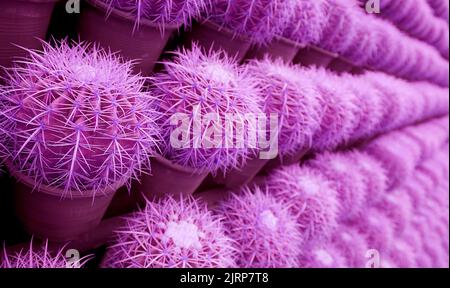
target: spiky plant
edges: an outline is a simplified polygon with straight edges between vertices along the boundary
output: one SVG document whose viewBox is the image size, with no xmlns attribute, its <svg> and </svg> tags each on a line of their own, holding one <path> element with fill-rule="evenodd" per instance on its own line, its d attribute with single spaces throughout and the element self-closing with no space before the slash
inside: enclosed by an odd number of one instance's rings
<svg viewBox="0 0 450 288">
<path fill-rule="evenodd" d="M 229 268 L 235 265 L 234 259 L 235 251 L 233 247 L 234 243 L 230 238 L 226 236 L 220 218 L 208 211 L 206 205 L 190 197 L 182 197 L 178 198 L 168 197 L 154 202 L 147 201 L 146 205 L 143 210 L 126 217 L 126 225 L 115 232 L 112 244 L 108 249 L 102 265 L 106 267 L 121 268 Z"/>
<path fill-rule="evenodd" d="M 282 35 L 287 38 L 302 44 L 317 44 L 320 40 L 327 23 L 326 4 L 326 0 L 318 0 L 314 1 L 304 0 L 298 0 L 294 10 L 294 15 L 287 25 Z"/>
<path fill-rule="evenodd" d="M 217 208 L 217 212 L 224 217 L 224 225 L 229 236 L 236 241 L 236 249 L 238 250 L 237 261 L 237 265 L 242 268 L 273 268 L 294 267 L 298 266 L 298 256 L 301 250 L 303 239 L 294 215 L 289 212 L 289 206 L 284 203 L 277 200 L 266 191 L 263 191 L 257 187 L 252 188 L 244 187 L 240 192 L 230 195 L 229 199 L 221 202 Z"/>
<path fill-rule="evenodd" d="M 309 79 L 299 77 L 299 69 L 280 60 L 272 61 L 267 58 L 265 60 L 259 61 L 252 61 L 247 66 L 251 74 L 256 80 L 264 98 L 264 112 L 268 113 L 275 113 L 279 115 L 279 119 L 278 152 L 281 157 L 294 154 L 302 150 L 311 148 L 312 142 L 312 138 L 317 129 L 319 128 L 321 115 L 320 96 L 315 87 Z"/>
<path fill-rule="evenodd" d="M 307 246 L 303 249 L 302 253 L 299 257 L 300 268 L 344 268 L 348 267 L 347 260 L 339 249 L 337 249 L 333 243 L 325 242 L 327 243 L 323 243 Z"/>
<path fill-rule="evenodd" d="M 336 191 L 332 188 L 330 183 L 325 178 L 315 171 L 308 168 L 297 165 L 289 165 L 273 170 L 268 177 L 267 182 L 268 191 L 281 201 L 288 204 L 291 208 L 291 213 L 297 217 L 297 222 L 306 241 L 328 239 L 338 224 L 339 204 Z"/>
<path fill-rule="evenodd" d="M 108 5 L 108 13 L 111 13 L 111 9 L 117 9 L 131 14 L 135 19 L 135 29 L 139 28 L 140 23 L 144 20 L 148 21 L 163 28 L 168 25 L 174 25 L 178 26 L 190 24 L 192 19 L 199 16 L 202 11 L 204 11 L 209 3 L 209 0 L 90 0 L 94 2 L 101 2 Z"/>
<path fill-rule="evenodd" d="M 396 267 L 403 268 L 413 268 L 417 267 L 416 261 L 416 257 L 417 251 L 412 247 L 408 243 L 402 239 L 396 238 L 391 247 L 389 253 L 389 257 Z"/>
<path fill-rule="evenodd" d="M 15 174 L 19 173 L 32 179 L 37 190 L 42 184 L 63 190 L 62 196 L 69 196 L 74 194 L 93 195 L 130 182 L 130 178 L 137 177 L 140 172 L 149 167 L 149 159 L 159 130 L 155 125 L 155 112 L 151 105 L 153 98 L 142 90 L 145 78 L 131 73 L 131 64 L 100 48 L 84 43 L 70 43 L 63 41 L 53 45 L 43 42 L 43 51 L 29 51 L 29 56 L 7 71 L 1 90 L 0 100 L 1 106 L 0 117 L 5 136 L 1 141 L 7 149 L 6 161 Z"/>
<path fill-rule="evenodd" d="M 347 262 L 347 265 L 351 268 L 364 268 L 367 260 L 366 256 L 366 252 L 370 249 L 368 244 L 364 235 L 360 233 L 356 227 L 352 225 L 342 223 L 334 233 L 331 241 L 335 247 L 339 250 Z"/>
<path fill-rule="evenodd" d="M 337 193 L 340 204 L 339 218 L 344 219 L 351 219 L 360 216 L 367 201 L 367 192 L 363 175 L 355 171 L 355 165 L 347 153 L 335 153 L 335 154 L 326 152 L 309 161 L 307 165 L 329 180 L 333 188 Z"/>
<path fill-rule="evenodd" d="M 159 119 L 164 140 L 161 149 L 165 157 L 182 166 L 215 174 L 219 171 L 224 172 L 242 165 L 252 152 L 250 142 L 245 141 L 250 134 L 256 135 L 257 131 L 256 121 L 246 121 L 246 114 L 257 115 L 262 112 L 260 94 L 256 86 L 256 82 L 245 69 L 238 67 L 236 63 L 222 52 L 215 52 L 203 53 L 195 44 L 191 50 L 182 50 L 174 54 L 173 60 L 164 62 L 165 71 L 154 76 L 152 83 L 151 91 L 160 101 L 159 106 L 164 115 Z M 176 120 L 179 115 L 183 116 L 187 123 L 181 124 Z M 179 136 L 180 128 L 186 134 L 184 138 Z M 175 138 L 180 145 L 173 144 Z M 242 139 L 238 137 L 241 132 Z M 213 118 L 207 116 L 213 114 Z M 232 134 L 228 133 L 232 129 Z"/>
<path fill-rule="evenodd" d="M 249 38 L 253 43 L 260 44 L 265 44 L 271 41 L 276 36 L 282 34 L 286 26 L 290 21 L 296 6 L 296 0 L 211 0 L 211 7 L 206 16 L 210 20 L 220 25 L 229 29 L 237 35 L 243 35 Z"/>
<path fill-rule="evenodd" d="M 390 218 L 394 229 L 396 234 L 401 235 L 403 232 L 409 220 L 414 213 L 414 208 L 412 202 L 409 195 L 404 190 L 400 189 L 398 190 L 390 191 L 376 206 L 388 217 Z"/>
<path fill-rule="evenodd" d="M 319 99 L 322 114 L 319 128 L 313 136 L 313 149 L 319 151 L 335 149 L 337 146 L 347 144 L 359 124 L 358 114 L 359 108 L 357 105 L 358 101 L 357 97 L 339 76 L 322 68 L 317 69 L 313 67 L 309 69 L 302 69 L 298 77 L 311 79 L 321 97 Z"/>
<path fill-rule="evenodd" d="M 0 268 L 18 268 L 22 269 L 27 268 L 31 269 L 34 268 L 48 268 L 46 269 L 55 268 L 82 268 L 91 259 L 90 255 L 77 259 L 68 259 L 66 256 L 66 246 L 57 251 L 51 252 L 48 246 L 48 241 L 37 249 L 33 247 L 33 240 L 31 240 L 28 249 L 22 249 L 18 252 L 8 254 L 5 247 L 4 247 L 2 255 L 0 257 Z"/>
</svg>

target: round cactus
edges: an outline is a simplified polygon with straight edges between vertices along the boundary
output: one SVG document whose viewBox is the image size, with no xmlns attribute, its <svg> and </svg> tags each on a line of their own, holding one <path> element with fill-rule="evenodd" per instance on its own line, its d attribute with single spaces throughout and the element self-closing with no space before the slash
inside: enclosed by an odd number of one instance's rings
<svg viewBox="0 0 450 288">
<path fill-rule="evenodd" d="M 340 153 L 333 154 L 328 152 L 317 156 L 316 158 L 308 162 L 308 166 L 312 168 L 329 180 L 334 190 L 336 190 L 340 204 L 339 218 L 343 219 L 351 219 L 359 216 L 362 212 L 367 200 L 367 193 L 364 180 L 363 175 L 355 171 L 355 166 L 348 154 Z"/>
<path fill-rule="evenodd" d="M 33 248 L 33 239 L 30 243 L 29 248 L 20 250 L 19 252 L 8 254 L 5 247 L 3 250 L 3 255 L 0 256 L 0 268 L 40 268 L 81 268 L 90 260 L 91 256 L 86 256 L 79 259 L 68 259 L 65 254 L 65 247 L 53 253 L 49 249 L 47 240 L 42 246 L 37 249 Z"/>
<path fill-rule="evenodd" d="M 415 256 L 416 252 L 414 248 L 409 245 L 408 243 L 401 239 L 396 238 L 392 245 L 391 249 L 390 247 L 389 257 L 396 267 L 401 268 L 412 268 L 417 267 Z"/>
<path fill-rule="evenodd" d="M 160 26 L 163 28 L 167 25 L 174 25 L 178 26 L 191 24 L 190 23 L 192 19 L 200 15 L 206 8 L 209 1 L 203 0 L 125 0 L 90 0 L 94 2 L 102 2 L 108 5 L 109 10 L 108 13 L 113 9 L 117 9 L 131 14 L 135 19 L 135 29 L 138 28 L 142 20 L 145 20 Z"/>
<path fill-rule="evenodd" d="M 381 202 L 376 205 L 384 214 L 390 218 L 393 225 L 395 231 L 398 235 L 402 234 L 409 220 L 414 213 L 414 208 L 412 204 L 412 201 L 406 191 L 401 189 L 399 190 L 395 190 L 384 196 L 384 198 Z"/>
<path fill-rule="evenodd" d="M 43 52 L 29 51 L 29 57 L 9 70 L 2 87 L 0 119 L 4 132 L 3 144 L 8 149 L 6 159 L 10 168 L 33 179 L 35 188 L 45 185 L 64 190 L 64 195 L 71 195 L 75 192 L 82 194 L 95 194 L 114 187 L 118 188 L 149 165 L 149 157 L 153 152 L 153 147 L 159 131 L 154 121 L 156 113 L 152 106 L 153 97 L 142 91 L 145 78 L 131 73 L 131 64 L 97 47 L 82 43 L 70 44 L 63 40 L 54 47 L 45 42 Z"/>
<path fill-rule="evenodd" d="M 333 230 L 337 227 L 339 208 L 336 192 L 328 181 L 315 171 L 305 167 L 301 167 L 297 165 L 292 165 L 279 168 L 271 172 L 266 182 L 269 192 L 281 201 L 289 205 L 292 214 L 297 216 L 297 222 L 305 240 L 306 241 L 327 239 L 331 235 Z"/>
<path fill-rule="evenodd" d="M 319 100 L 322 114 L 320 126 L 313 137 L 313 149 L 320 151 L 335 149 L 337 146 L 346 144 L 351 138 L 354 132 L 357 128 L 359 124 L 358 113 L 359 107 L 356 106 L 358 100 L 355 94 L 353 94 L 348 85 L 345 84 L 340 77 L 324 69 L 317 69 L 303 69 L 298 77 L 311 79 L 317 90 L 321 96 Z"/>
<path fill-rule="evenodd" d="M 340 250 L 335 247 L 332 243 L 322 243 L 322 244 L 309 247 L 305 247 L 301 256 L 299 256 L 300 268 L 344 268 L 348 267 L 345 258 L 342 254 Z"/>
<path fill-rule="evenodd" d="M 254 151 L 252 146 L 245 142 L 241 147 L 237 136 L 235 142 L 233 136 L 228 133 L 227 122 L 235 132 L 241 131 L 244 137 L 257 132 L 256 122 L 246 120 L 245 114 L 257 115 L 262 112 L 260 94 L 253 79 L 245 69 L 239 67 L 222 52 L 211 52 L 204 54 L 195 44 L 192 50 L 184 50 L 175 53 L 173 62 L 165 62 L 165 71 L 154 76 L 152 83 L 151 91 L 159 100 L 159 106 L 164 115 L 160 119 L 160 125 L 163 132 L 163 143 L 161 149 L 166 158 L 180 165 L 200 171 L 205 171 L 215 174 L 219 171 L 225 172 L 230 169 L 241 166 Z M 211 129 L 216 134 L 213 138 L 204 131 L 196 132 L 199 125 L 202 130 Z M 186 139 L 176 134 L 180 128 L 186 134 Z M 173 124 L 174 118 L 177 125 L 179 120 L 188 122 L 179 127 Z M 213 115 L 214 119 L 208 123 L 207 119 L 208 115 Z M 228 120 L 231 114 L 234 121 L 230 124 Z M 174 137 L 177 143 L 173 143 Z"/>
<path fill-rule="evenodd" d="M 208 19 L 220 25 L 229 29 L 237 35 L 243 35 L 247 37 L 255 44 L 265 44 L 269 42 L 276 36 L 282 34 L 286 26 L 291 20 L 297 4 L 295 0 L 255 0 L 251 1 L 245 0 L 212 0 L 210 11 L 207 14 Z"/>
<path fill-rule="evenodd" d="M 279 153 L 281 157 L 297 153 L 302 150 L 311 148 L 312 142 L 312 138 L 314 134 L 319 127 L 321 119 L 320 95 L 312 83 L 308 78 L 299 77 L 299 69 L 293 66 L 285 64 L 280 60 L 272 62 L 268 59 L 260 61 L 252 61 L 248 66 L 249 71 L 253 77 L 257 80 L 258 86 L 264 96 L 264 111 L 267 113 L 277 113 L 279 116 Z"/>
<path fill-rule="evenodd" d="M 335 232 L 332 237 L 331 241 L 333 244 L 341 253 L 346 260 L 348 267 L 355 268 L 364 268 L 367 260 L 366 255 L 367 251 L 370 249 L 364 236 L 364 235 L 359 232 L 356 227 L 348 224 L 341 224 Z"/>
<path fill-rule="evenodd" d="M 229 199 L 219 204 L 217 212 L 224 217 L 224 224 L 230 237 L 236 241 L 236 248 L 238 249 L 237 266 L 244 268 L 276 268 L 297 267 L 299 262 L 297 262 L 303 240 L 297 223 L 295 218 L 290 212 L 289 206 L 277 200 L 266 192 L 261 191 L 258 187 L 250 188 L 244 187 L 239 194 L 232 194 Z"/>
<path fill-rule="evenodd" d="M 325 28 L 327 23 L 326 6 L 326 0 L 318 0 L 314 1 L 304 0 L 299 0 L 294 10 L 294 14 L 292 20 L 288 23 L 283 35 L 285 37 L 301 44 L 317 44 L 321 39 L 323 31 Z"/>
<path fill-rule="evenodd" d="M 171 197 L 167 197 L 156 202 L 148 202 L 143 210 L 126 217 L 126 225 L 115 232 L 112 244 L 107 251 L 102 266 L 117 268 L 228 268 L 235 266 L 234 257 L 235 251 L 233 247 L 233 241 L 226 236 L 219 218 L 208 211 L 206 206 L 191 197 L 185 198 L 181 197 L 176 199 Z"/>
</svg>

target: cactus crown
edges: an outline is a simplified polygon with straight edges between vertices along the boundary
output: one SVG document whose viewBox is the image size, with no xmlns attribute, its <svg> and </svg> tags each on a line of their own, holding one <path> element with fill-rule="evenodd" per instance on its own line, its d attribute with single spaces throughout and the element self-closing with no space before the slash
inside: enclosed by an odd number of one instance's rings
<svg viewBox="0 0 450 288">
<path fill-rule="evenodd" d="M 265 44 L 271 41 L 277 35 L 281 35 L 286 26 L 291 19 L 296 4 L 296 0 L 212 0 L 211 8 L 207 16 L 214 22 L 231 30 L 237 35 L 243 35 L 250 38 L 250 40 L 256 44 Z"/>
<path fill-rule="evenodd" d="M 234 250 L 232 240 L 225 235 L 219 218 L 208 211 L 206 205 L 200 203 L 192 197 L 181 197 L 176 199 L 172 197 L 168 197 L 154 202 L 148 201 L 144 210 L 127 217 L 127 224 L 115 233 L 115 240 L 107 252 L 105 266 L 120 268 L 228 268 L 234 266 Z"/>
<path fill-rule="evenodd" d="M 246 113 L 261 113 L 261 103 L 258 90 L 253 79 L 244 68 L 238 67 L 236 63 L 222 52 L 215 52 L 203 53 L 195 44 L 192 50 L 182 50 L 176 53 L 172 62 L 165 62 L 165 71 L 153 76 L 152 94 L 160 99 L 160 108 L 164 113 L 160 123 L 163 133 L 164 145 L 161 149 L 165 157 L 180 165 L 198 170 L 215 173 L 219 170 L 225 172 L 230 169 L 241 165 L 252 151 L 246 145 L 240 146 L 234 144 L 241 139 L 236 136 L 236 141 L 227 146 L 228 140 L 225 126 L 229 115 L 233 116 L 232 128 L 235 132 L 240 127 L 245 127 L 244 134 L 256 132 L 256 123 L 248 122 L 244 117 Z M 174 133 L 178 127 L 174 126 L 173 117 L 181 114 L 187 117 L 187 123 L 180 126 L 187 135 L 187 139 L 181 139 Z M 212 144 L 214 136 L 218 136 L 218 145 L 213 145 L 208 148 L 208 144 Z M 214 115 L 214 121 L 205 121 L 207 115 Z M 201 125 L 203 129 L 199 133 L 195 133 L 197 125 Z M 209 135 L 205 129 L 209 129 L 218 135 Z M 173 145 L 174 134 L 180 145 Z"/>
<path fill-rule="evenodd" d="M 149 157 L 153 152 L 154 143 L 159 131 L 154 122 L 155 116 L 151 104 L 153 100 L 147 93 L 140 92 L 146 78 L 131 74 L 131 63 L 122 63 L 120 58 L 96 47 L 81 43 L 72 45 L 63 40 L 54 47 L 45 42 L 43 52 L 29 50 L 29 57 L 7 71 L 7 75 L 4 79 L 5 85 L 1 86 L 0 103 L 0 120 L 5 136 L 2 142 L 7 151 L 6 160 L 13 171 L 29 178 L 34 182 L 34 189 L 43 185 L 62 190 L 62 196 L 78 194 L 95 194 L 124 184 L 132 177 L 149 167 Z"/>
<path fill-rule="evenodd" d="M 167 25 L 178 25 L 176 26 L 187 25 L 190 23 L 191 19 L 199 15 L 206 7 L 208 0 L 95 0 L 106 3 L 108 6 L 110 11 L 115 8 L 132 14 L 135 18 L 135 29 L 138 28 L 142 20 L 145 20 L 158 25 L 162 28 Z"/>
</svg>

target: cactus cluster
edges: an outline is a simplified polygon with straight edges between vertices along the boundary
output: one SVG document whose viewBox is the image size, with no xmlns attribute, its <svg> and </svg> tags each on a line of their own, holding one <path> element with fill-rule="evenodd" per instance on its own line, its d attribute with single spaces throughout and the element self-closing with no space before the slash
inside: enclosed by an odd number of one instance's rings
<svg viewBox="0 0 450 288">
<path fill-rule="evenodd" d="M 235 266 L 234 257 L 235 252 L 234 243 L 225 233 L 219 217 L 215 216 L 207 210 L 206 206 L 193 198 L 176 198 L 168 197 L 154 202 L 147 201 L 146 205 L 143 210 L 126 217 L 126 225 L 115 232 L 112 244 L 107 251 L 102 266 L 112 268 L 228 268 Z"/>
<path fill-rule="evenodd" d="M 231 30 L 236 35 L 242 35 L 248 37 L 253 43 L 261 45 L 268 43 L 278 35 L 282 34 L 286 26 L 291 20 L 297 4 L 295 0 L 256 0 L 252 1 L 246 0 L 211 0 L 211 7 L 207 13 L 206 18 L 218 24 Z"/>
<path fill-rule="evenodd" d="M 144 20 L 159 26 L 163 29 L 165 26 L 172 25 L 178 26 L 190 24 L 193 18 L 198 17 L 201 12 L 205 10 L 209 1 L 203 0 L 92 0 L 94 3 L 97 2 L 105 3 L 108 7 L 108 14 L 113 9 L 117 9 L 131 14 L 134 19 L 135 17 L 135 29 L 139 28 L 140 23 Z"/>
<path fill-rule="evenodd" d="M 6 162 L 15 175 L 24 175 L 32 180 L 37 189 L 42 185 L 60 189 L 63 196 L 70 196 L 75 194 L 94 195 L 110 189 L 119 187 L 149 168 L 149 158 L 153 153 L 153 148 L 159 133 L 155 121 L 157 114 L 152 107 L 153 97 L 142 91 L 145 78 L 131 73 L 131 64 L 100 48 L 83 43 L 70 43 L 63 41 L 54 45 L 43 42 L 43 51 L 29 51 L 29 56 L 8 70 L 0 89 L 0 120 L 3 131 L 2 145 L 6 148 Z"/>
<path fill-rule="evenodd" d="M 171 61 L 164 62 L 165 70 L 152 77 L 151 93 L 159 99 L 159 107 L 163 114 L 159 122 L 161 128 L 163 141 L 161 151 L 166 158 L 180 165 L 199 171 L 205 171 L 215 174 L 219 171 L 225 173 L 230 169 L 239 167 L 255 152 L 244 142 L 242 146 L 238 143 L 241 139 L 234 135 L 241 131 L 246 140 L 248 135 L 257 133 L 258 129 L 256 122 L 246 120 L 245 114 L 262 114 L 262 101 L 255 80 L 244 67 L 240 67 L 223 52 L 211 52 L 205 53 L 195 45 L 191 50 L 182 50 L 176 53 Z M 173 120 L 178 115 L 186 116 L 188 123 L 182 124 Z M 233 131 L 232 136 L 226 128 L 227 122 Z M 177 132 L 186 133 L 186 137 L 178 136 Z M 172 145 L 175 137 L 180 145 Z M 209 135 L 205 129 L 210 129 L 213 135 Z M 201 126 L 198 134 L 196 130 L 197 126 Z M 207 115 L 213 115 L 213 119 L 209 119 Z M 231 124 L 229 116 L 234 118 Z"/>
</svg>

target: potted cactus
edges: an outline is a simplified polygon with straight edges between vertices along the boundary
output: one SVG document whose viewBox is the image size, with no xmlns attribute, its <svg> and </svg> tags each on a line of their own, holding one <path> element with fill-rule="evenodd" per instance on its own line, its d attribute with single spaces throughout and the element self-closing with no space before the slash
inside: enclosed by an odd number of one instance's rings
<svg viewBox="0 0 450 288">
<path fill-rule="evenodd" d="M 31 240 L 28 248 L 15 252 L 8 253 L 5 247 L 3 248 L 3 252 L 0 258 L 0 268 L 36 269 L 37 268 L 43 269 L 80 268 L 84 267 L 88 261 L 92 258 L 91 255 L 85 256 L 78 259 L 76 258 L 70 258 L 74 256 L 76 257 L 80 255 L 70 255 L 69 250 L 64 247 L 56 251 L 52 251 L 49 249 L 48 240 L 42 246 L 37 249 L 33 247 L 33 240 Z"/>
<path fill-rule="evenodd" d="M 2 11 L 0 15 L 0 66 L 7 67 L 11 66 L 13 58 L 27 55 L 24 50 L 19 48 L 19 46 L 31 49 L 37 49 L 42 46 L 38 39 L 45 38 L 52 13 L 55 4 L 58 0 L 2 0 L 0 3 L 0 11 Z"/>
<path fill-rule="evenodd" d="M 252 45 L 265 45 L 274 39 L 276 35 L 280 35 L 290 19 L 292 14 L 295 1 L 291 0 L 258 0 L 254 1 L 244 0 L 212 0 L 209 8 L 199 20 L 198 24 L 193 26 L 191 31 L 186 36 L 188 45 L 194 41 L 206 49 L 219 49 L 223 50 L 239 61 L 243 60 Z"/>
<path fill-rule="evenodd" d="M 158 122 L 163 133 L 160 147 L 161 155 L 155 159 L 151 176 L 143 176 L 140 190 L 149 196 L 160 196 L 166 194 L 192 194 L 209 173 L 216 175 L 220 173 L 225 173 L 231 169 L 242 165 L 252 152 L 251 146 L 243 145 L 238 145 L 239 138 L 233 134 L 241 130 L 244 136 L 248 133 L 256 132 L 255 123 L 247 122 L 244 117 L 245 113 L 261 114 L 261 103 L 254 79 L 248 75 L 247 71 L 228 58 L 224 52 L 215 52 L 203 53 L 200 48 L 195 46 L 190 50 L 182 50 L 174 54 L 174 59 L 170 62 L 164 62 L 165 71 L 157 74 L 152 79 L 150 92 L 160 100 L 159 107 L 163 115 Z M 234 121 L 228 121 L 231 114 Z M 232 135 L 225 127 L 231 128 Z M 244 127 L 245 131 L 240 129 Z"/>
<path fill-rule="evenodd" d="M 126 217 L 126 224 L 115 232 L 111 244 L 108 248 L 101 265 L 105 268 L 229 268 L 235 266 L 235 250 L 233 240 L 226 235 L 220 218 L 212 214 L 205 205 L 191 197 L 166 197 L 155 202 L 147 201 L 144 209 Z"/>
<path fill-rule="evenodd" d="M 135 72 L 140 72 L 147 75 L 151 73 L 155 64 L 172 34 L 183 25 L 188 25 L 193 17 L 198 15 L 205 7 L 206 0 L 179 0 L 173 1 L 165 0 L 87 0 L 87 5 L 82 9 L 78 29 L 81 39 L 100 43 L 103 47 L 108 48 L 115 52 L 119 51 L 128 60 L 136 61 Z"/>
<path fill-rule="evenodd" d="M 70 43 L 64 41 L 55 43 L 55 48 L 44 42 L 44 52 L 29 50 L 29 57 L 10 69 L 1 90 L 0 121 L 4 131 L 2 143 L 6 149 L 6 165 L 9 171 L 16 179 L 15 194 L 17 215 L 24 224 L 28 231 L 40 237 L 58 241 L 70 240 L 96 226 L 100 221 L 116 190 L 138 176 L 148 165 L 158 131 L 154 123 L 155 115 L 151 107 L 152 97 L 142 91 L 145 78 L 131 74 L 131 64 L 95 46 L 83 43 Z"/>
<path fill-rule="evenodd" d="M 215 209 L 216 213 L 222 217 L 226 232 L 235 242 L 237 253 L 236 263 L 239 268 L 291 268 L 298 267 L 298 255 L 300 254 L 303 242 L 302 234 L 300 233 L 299 226 L 294 215 L 289 211 L 289 205 L 279 201 L 267 192 L 255 186 L 254 188 L 244 187 L 237 193 L 232 194 Z"/>
</svg>

